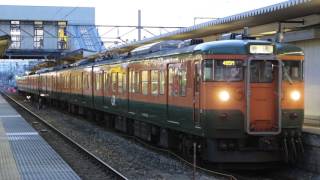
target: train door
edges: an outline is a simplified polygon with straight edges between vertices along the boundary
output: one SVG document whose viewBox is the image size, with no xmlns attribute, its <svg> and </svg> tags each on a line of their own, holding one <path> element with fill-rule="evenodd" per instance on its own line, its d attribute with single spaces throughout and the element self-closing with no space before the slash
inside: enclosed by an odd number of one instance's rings
<svg viewBox="0 0 320 180">
<path fill-rule="evenodd" d="M 193 82 L 194 80 L 193 93 L 193 119 L 194 125 L 196 128 L 200 128 L 200 93 L 200 86 L 201 78 L 200 74 L 201 66 L 199 61 L 195 61 L 194 64 L 194 75 Z"/>
<path fill-rule="evenodd" d="M 191 122 L 192 112 L 191 108 L 188 108 L 188 100 L 186 92 L 187 80 L 187 69 L 186 64 L 182 63 L 177 63 L 175 64 L 169 64 L 167 67 L 168 76 L 167 101 L 167 118 L 169 123 L 175 126 L 180 126 L 181 121 L 182 123 L 183 121 L 185 126 L 187 122 L 185 117 L 190 117 Z"/>
<path fill-rule="evenodd" d="M 249 88 L 247 99 L 247 103 L 249 103 L 249 107 L 247 107 L 247 119 L 250 122 L 247 124 L 248 132 L 252 134 L 275 134 L 280 132 L 280 102 L 280 89 L 281 75 L 280 71 L 281 67 L 278 66 L 278 61 L 274 60 L 253 60 L 249 62 L 250 81 Z"/>
<path fill-rule="evenodd" d="M 94 71 L 93 75 L 94 77 L 94 81 L 93 81 L 94 86 L 93 90 L 94 102 L 94 106 L 97 108 L 101 108 L 103 105 L 104 94 L 103 79 L 103 75 L 104 75 L 103 71 Z"/>
</svg>

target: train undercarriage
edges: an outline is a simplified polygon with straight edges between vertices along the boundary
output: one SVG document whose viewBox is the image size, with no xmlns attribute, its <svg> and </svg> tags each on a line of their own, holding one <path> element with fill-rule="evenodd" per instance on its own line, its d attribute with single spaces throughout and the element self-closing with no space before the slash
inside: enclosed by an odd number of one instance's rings
<svg viewBox="0 0 320 180">
<path fill-rule="evenodd" d="M 267 165 L 275 163 L 295 163 L 304 152 L 301 134 L 300 130 L 290 129 L 283 129 L 281 134 L 276 136 L 256 136 L 248 135 L 243 138 L 224 138 L 210 139 L 185 133 L 151 124 L 145 122 L 124 117 L 120 115 L 112 114 L 87 108 L 53 99 L 34 96 L 32 100 L 37 102 L 40 109 L 48 105 L 60 108 L 73 114 L 83 116 L 92 121 L 98 122 L 101 126 L 119 131 L 127 135 L 134 136 L 158 147 L 164 148 L 180 154 L 185 159 L 191 162 L 194 160 L 194 156 L 196 155 L 197 161 L 203 163 L 226 164 L 253 164 L 264 163 Z M 20 92 L 25 96 L 27 95 L 23 92 Z"/>
</svg>

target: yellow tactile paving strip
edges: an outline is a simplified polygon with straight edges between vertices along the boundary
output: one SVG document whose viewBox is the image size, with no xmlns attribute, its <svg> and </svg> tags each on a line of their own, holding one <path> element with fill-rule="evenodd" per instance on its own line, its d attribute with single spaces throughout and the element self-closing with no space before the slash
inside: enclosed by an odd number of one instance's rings
<svg viewBox="0 0 320 180">
<path fill-rule="evenodd" d="M 21 180 L 20 175 L 17 167 L 16 162 L 12 153 L 9 142 L 8 143 L 8 138 L 3 127 L 1 117 L 0 120 L 0 179 L 3 180 Z"/>
</svg>

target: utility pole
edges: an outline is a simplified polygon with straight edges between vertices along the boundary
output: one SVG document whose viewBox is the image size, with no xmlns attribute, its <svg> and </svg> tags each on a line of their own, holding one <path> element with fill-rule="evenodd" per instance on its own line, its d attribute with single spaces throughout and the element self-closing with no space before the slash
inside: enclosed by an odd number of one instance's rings
<svg viewBox="0 0 320 180">
<path fill-rule="evenodd" d="M 141 32 L 142 28 L 141 23 L 141 10 L 138 10 L 138 27 L 137 25 L 138 33 L 138 41 L 142 40 L 141 39 Z"/>
</svg>

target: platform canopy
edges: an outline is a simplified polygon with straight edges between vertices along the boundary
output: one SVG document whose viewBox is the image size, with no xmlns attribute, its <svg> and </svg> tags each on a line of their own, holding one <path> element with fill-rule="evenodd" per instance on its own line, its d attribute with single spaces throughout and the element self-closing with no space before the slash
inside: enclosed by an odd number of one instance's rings
<svg viewBox="0 0 320 180">
<path fill-rule="evenodd" d="M 171 32 L 150 38 L 145 39 L 141 41 L 131 43 L 114 48 L 113 51 L 119 51 L 123 52 L 131 50 L 141 45 L 155 42 L 165 40 L 182 40 L 186 39 L 199 38 L 232 31 L 240 29 L 244 27 L 251 27 L 263 25 L 271 23 L 284 21 L 290 19 L 302 17 L 320 13 L 320 0 L 290 0 L 284 2 L 269 6 L 249 11 L 210 21 L 193 26 L 180 29 L 176 31 Z"/>
</svg>

